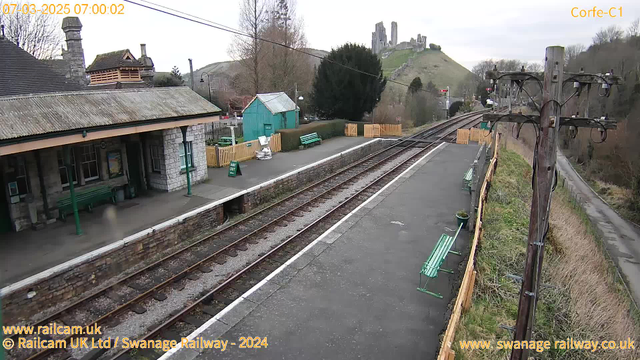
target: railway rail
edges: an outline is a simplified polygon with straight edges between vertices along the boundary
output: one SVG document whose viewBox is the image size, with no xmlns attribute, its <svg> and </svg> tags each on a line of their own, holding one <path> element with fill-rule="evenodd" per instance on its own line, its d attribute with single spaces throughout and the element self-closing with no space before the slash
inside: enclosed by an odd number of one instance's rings
<svg viewBox="0 0 640 360">
<path fill-rule="evenodd" d="M 342 217 L 364 201 L 394 177 L 415 162 L 427 151 L 442 141 L 452 136 L 458 128 L 477 124 L 481 118 L 478 112 L 459 116 L 413 135 L 399 140 L 392 145 L 376 152 L 337 172 L 321 179 L 235 222 L 225 225 L 210 235 L 160 259 L 127 276 L 108 287 L 85 297 L 33 324 L 38 327 L 55 321 L 58 325 L 102 326 L 117 321 L 117 316 L 132 311 L 143 314 L 145 310 L 141 303 L 152 298 L 159 302 L 167 298 L 162 290 L 181 281 L 197 280 L 197 273 L 208 273 L 215 264 L 223 264 L 228 257 L 233 257 L 259 241 L 265 232 L 272 232 L 275 227 L 286 225 L 288 221 L 320 203 L 367 174 L 419 145 L 424 147 L 324 214 L 223 282 L 151 330 L 139 339 L 165 338 L 178 340 L 214 316 L 221 310 L 329 228 Z M 34 353 L 9 355 L 13 358 L 39 359 L 46 358 L 62 359 L 68 357 L 68 352 L 60 349 L 40 349 Z M 137 353 L 136 357 L 153 359 L 162 355 L 150 350 Z M 130 357 L 126 350 L 110 357 L 124 360 Z M 94 358 L 104 354 L 108 349 L 101 349 L 91 353 Z M 62 338 L 68 340 L 79 335 L 70 335 Z"/>
</svg>

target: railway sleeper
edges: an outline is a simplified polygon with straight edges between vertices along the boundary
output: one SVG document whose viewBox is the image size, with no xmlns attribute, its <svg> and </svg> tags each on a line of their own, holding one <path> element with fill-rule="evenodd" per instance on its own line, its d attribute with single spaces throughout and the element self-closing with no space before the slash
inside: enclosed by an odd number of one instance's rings
<svg viewBox="0 0 640 360">
<path fill-rule="evenodd" d="M 143 314 L 147 312 L 147 309 L 140 304 L 136 303 L 129 305 L 129 309 L 137 314 Z"/>
</svg>

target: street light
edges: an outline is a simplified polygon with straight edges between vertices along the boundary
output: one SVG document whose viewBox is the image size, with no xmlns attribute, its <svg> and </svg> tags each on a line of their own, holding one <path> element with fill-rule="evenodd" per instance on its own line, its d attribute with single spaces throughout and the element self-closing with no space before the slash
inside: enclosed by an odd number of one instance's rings
<svg viewBox="0 0 640 360">
<path fill-rule="evenodd" d="M 206 73 L 208 72 L 203 72 L 201 75 L 200 83 L 204 83 L 203 75 L 207 75 L 208 93 L 209 97 L 209 101 L 210 103 L 212 102 L 211 95 L 210 78 L 210 74 Z"/>
</svg>

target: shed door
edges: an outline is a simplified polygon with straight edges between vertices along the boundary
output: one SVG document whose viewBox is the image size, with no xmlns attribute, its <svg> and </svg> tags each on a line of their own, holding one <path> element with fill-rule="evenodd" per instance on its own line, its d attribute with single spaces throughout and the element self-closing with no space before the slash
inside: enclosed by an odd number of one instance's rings
<svg viewBox="0 0 640 360">
<path fill-rule="evenodd" d="M 264 124 L 264 132 L 263 130 L 264 135 L 268 137 L 272 135 L 273 133 L 273 129 L 272 124 Z"/>
</svg>

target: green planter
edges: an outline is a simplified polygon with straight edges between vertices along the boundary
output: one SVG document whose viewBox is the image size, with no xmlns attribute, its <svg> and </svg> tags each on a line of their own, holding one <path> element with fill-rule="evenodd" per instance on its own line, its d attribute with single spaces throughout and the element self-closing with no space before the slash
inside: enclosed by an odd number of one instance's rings
<svg viewBox="0 0 640 360">
<path fill-rule="evenodd" d="M 458 228 L 462 223 L 462 228 L 466 228 L 469 218 L 468 214 L 466 217 L 462 217 L 457 214 L 456 215 L 457 220 L 457 224 Z"/>
</svg>

